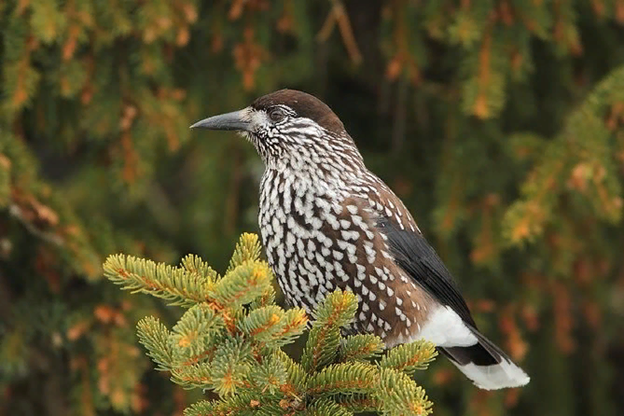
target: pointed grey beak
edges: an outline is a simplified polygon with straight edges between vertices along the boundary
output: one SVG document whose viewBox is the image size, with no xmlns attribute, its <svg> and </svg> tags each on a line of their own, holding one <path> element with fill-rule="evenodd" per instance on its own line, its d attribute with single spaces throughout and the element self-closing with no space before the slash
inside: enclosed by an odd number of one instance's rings
<svg viewBox="0 0 624 416">
<path fill-rule="evenodd" d="M 212 130 L 248 131 L 250 124 L 248 118 L 247 109 L 236 111 L 220 115 L 213 116 L 199 121 L 190 126 L 191 129 L 200 128 L 204 128 Z"/>
</svg>

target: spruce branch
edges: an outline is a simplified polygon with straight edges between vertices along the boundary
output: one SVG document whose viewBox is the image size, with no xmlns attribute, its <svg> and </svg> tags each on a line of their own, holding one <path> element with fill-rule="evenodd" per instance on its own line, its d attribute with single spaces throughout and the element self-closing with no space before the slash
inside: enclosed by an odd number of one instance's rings
<svg viewBox="0 0 624 416">
<path fill-rule="evenodd" d="M 423 389 L 409 377 L 418 369 L 425 369 L 436 353 L 433 344 L 422 341 L 393 348 L 384 355 L 384 342 L 377 336 L 366 334 L 344 337 L 341 332 L 347 328 L 353 320 L 358 307 L 358 297 L 351 292 L 338 290 L 328 295 L 313 313 L 314 320 L 299 364 L 280 349 L 299 337 L 307 327 L 308 318 L 304 310 L 295 308 L 285 311 L 274 303 L 273 276 L 268 264 L 260 259 L 258 238 L 251 234 L 244 234 L 236 247 L 227 272 L 222 278 L 206 263 L 197 256 L 189 255 L 176 267 L 122 255 L 110 256 L 104 265 L 106 276 L 124 289 L 150 294 L 188 308 L 171 330 L 154 317 L 143 318 L 137 325 L 139 340 L 160 371 L 169 371 L 173 382 L 185 388 L 199 388 L 214 391 L 220 398 L 216 400 L 199 402 L 185 411 L 186 416 L 213 415 L 349 415 L 371 411 L 391 415 L 427 415 L 431 406 Z"/>
<path fill-rule="evenodd" d="M 428 399 L 424 390 L 413 381 L 409 376 L 404 373 L 391 369 L 382 368 L 380 373 L 378 387 L 373 391 L 373 396 L 382 402 L 384 413 L 394 415 L 427 415 L 431 413 L 432 404 Z"/>
<path fill-rule="evenodd" d="M 253 300 L 250 306 L 254 309 L 265 306 L 274 304 L 276 295 L 275 290 L 272 285 L 269 285 L 262 294 L 261 296 Z"/>
<path fill-rule="evenodd" d="M 290 397 L 299 398 L 303 396 L 299 393 L 305 391 L 308 380 L 308 374 L 300 364 L 293 361 L 294 360 L 281 350 L 277 350 L 274 354 L 274 358 L 280 361 L 282 366 L 285 368 L 288 375 L 288 380 L 282 385 L 280 389 L 286 396 Z"/>
<path fill-rule="evenodd" d="M 239 323 L 239 328 L 250 337 L 254 337 L 261 342 L 266 342 L 271 341 L 280 330 L 283 324 L 284 312 L 282 309 L 275 305 L 271 305 L 254 310 L 243 320 Z"/>
<path fill-rule="evenodd" d="M 215 271 L 205 262 L 199 257 L 192 254 L 190 254 L 182 259 L 181 264 L 184 269 L 192 276 L 199 280 L 203 280 L 210 284 L 214 283 L 219 277 L 216 271 Z"/>
<path fill-rule="evenodd" d="M 250 303 L 256 298 L 260 296 L 267 290 L 271 283 L 272 274 L 267 263 L 258 261 L 247 261 L 237 266 L 218 281 L 211 292 L 209 297 L 223 307 L 235 308 Z"/>
<path fill-rule="evenodd" d="M 402 344 L 389 351 L 380 361 L 381 368 L 388 368 L 398 370 L 409 375 L 413 374 L 417 370 L 425 370 L 438 354 L 435 348 L 430 342 L 420 340 L 407 344 Z"/>
<path fill-rule="evenodd" d="M 207 361 L 202 363 L 171 368 L 171 380 L 177 384 L 187 388 L 214 389 L 214 382 L 212 377 L 213 371 L 211 362 Z M 207 357 L 213 354 L 215 351 L 211 351 L 205 356 Z"/>
<path fill-rule="evenodd" d="M 521 186 L 521 197 L 507 208 L 502 222 L 503 226 L 502 234 L 508 245 L 521 245 L 532 242 L 560 219 L 557 213 L 567 201 L 562 198 L 565 194 L 576 199 L 580 198 L 597 219 L 613 223 L 620 221 L 622 213 L 622 192 L 621 185 L 616 179 L 617 166 L 609 146 L 616 136 L 608 127 L 608 111 L 610 107 L 624 100 L 624 66 L 619 66 L 606 76 L 585 99 L 581 105 L 569 115 L 561 132 L 553 139 L 543 145 L 540 154 Z"/>
<path fill-rule="evenodd" d="M 359 363 L 343 363 L 339 364 L 333 364 L 325 368 L 311 377 L 308 383 L 308 393 L 314 395 L 338 394 L 337 393 L 345 394 L 368 393 L 375 387 L 379 378 L 379 368 L 371 364 Z"/>
<path fill-rule="evenodd" d="M 257 235 L 249 233 L 242 234 L 238 243 L 237 244 L 231 259 L 227 272 L 231 271 L 237 267 L 249 261 L 259 261 L 260 259 L 261 247 Z"/>
<path fill-rule="evenodd" d="M 336 396 L 335 401 L 345 409 L 355 414 L 367 412 L 374 412 L 378 409 L 383 409 L 383 403 L 371 394 L 353 394 L 349 395 Z"/>
<path fill-rule="evenodd" d="M 279 393 L 285 385 L 287 385 L 289 377 L 287 368 L 286 368 L 278 357 L 274 356 L 264 360 L 262 364 L 253 368 L 249 375 L 249 380 L 251 384 L 257 386 L 262 391 L 271 395 Z"/>
<path fill-rule="evenodd" d="M 284 323 L 281 330 L 276 335 L 275 343 L 279 346 L 282 346 L 293 342 L 306 328 L 308 321 L 305 311 L 301 309 L 290 309 L 284 313 Z"/>
<path fill-rule="evenodd" d="M 193 405 L 184 411 L 184 416 L 224 416 L 246 414 L 253 412 L 255 408 L 259 407 L 254 399 L 249 399 L 244 395 L 237 396 L 232 396 L 225 399 L 210 401 L 201 401 Z"/>
<path fill-rule="evenodd" d="M 326 399 L 320 399 L 311 404 L 302 414 L 306 416 L 323 416 L 327 415 L 338 416 L 350 416 L 354 414 L 349 411 L 332 400 Z"/>
<path fill-rule="evenodd" d="M 177 366 L 184 366 L 194 364 L 208 358 L 208 353 L 214 349 L 214 345 L 219 338 L 218 333 L 224 326 L 224 322 L 222 317 L 217 315 L 212 309 L 205 304 L 197 304 L 185 312 L 178 322 L 173 328 L 168 340 L 170 347 L 174 352 L 173 358 L 174 362 Z"/>
<path fill-rule="evenodd" d="M 151 260 L 139 259 L 135 257 L 118 254 L 109 256 L 103 266 L 105 276 L 114 283 L 120 285 L 123 289 L 130 290 L 134 293 L 141 292 L 167 300 L 170 304 L 188 307 L 205 300 L 213 284 L 210 280 L 200 278 L 196 275 L 190 274 L 187 270 L 163 264 L 157 264 Z"/>
<path fill-rule="evenodd" d="M 221 395 L 227 395 L 235 393 L 238 387 L 251 387 L 247 380 L 252 367 L 255 363 L 252 354 L 251 344 L 243 342 L 241 339 L 227 339 L 217 350 L 215 354 L 215 358 L 212 362 L 212 377 L 214 385 L 214 390 Z"/>
<path fill-rule="evenodd" d="M 365 360 L 377 357 L 382 353 L 385 348 L 383 341 L 379 337 L 369 334 L 358 334 L 346 338 L 342 344 L 340 350 L 340 359 L 345 362 Z"/>
<path fill-rule="evenodd" d="M 168 339 L 170 335 L 168 330 L 165 325 L 160 322 L 156 317 L 148 316 L 139 321 L 137 325 L 137 334 L 139 338 L 139 342 L 147 349 L 148 355 L 157 365 L 156 369 L 160 371 L 171 371 L 173 360 L 173 350 L 168 343 Z"/>
<path fill-rule="evenodd" d="M 357 297 L 351 292 L 344 292 L 339 290 L 327 296 L 324 302 L 320 305 L 315 314 L 315 321 L 312 327 L 302 358 L 302 364 L 309 373 L 313 373 L 324 366 L 334 361 L 338 353 L 340 342 L 340 328 L 347 325 L 352 320 L 357 309 Z"/>
</svg>

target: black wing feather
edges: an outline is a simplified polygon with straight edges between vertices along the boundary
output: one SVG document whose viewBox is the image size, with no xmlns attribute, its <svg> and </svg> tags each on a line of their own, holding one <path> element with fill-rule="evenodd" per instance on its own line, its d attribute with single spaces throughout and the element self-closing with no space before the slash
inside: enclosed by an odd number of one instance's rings
<svg viewBox="0 0 624 416">
<path fill-rule="evenodd" d="M 398 265 L 410 275 L 419 285 L 425 289 L 436 299 L 444 305 L 449 306 L 460 316 L 462 320 L 476 329 L 476 325 L 453 277 L 435 251 L 420 233 L 404 230 L 388 218 L 384 217 L 377 221 L 378 229 L 388 237 L 387 242 Z"/>
</svg>

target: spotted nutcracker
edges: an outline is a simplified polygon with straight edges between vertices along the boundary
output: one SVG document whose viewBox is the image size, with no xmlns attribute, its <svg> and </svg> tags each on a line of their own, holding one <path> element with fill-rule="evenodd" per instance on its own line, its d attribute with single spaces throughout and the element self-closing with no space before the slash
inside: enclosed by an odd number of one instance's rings
<svg viewBox="0 0 624 416">
<path fill-rule="evenodd" d="M 450 273 L 423 235 L 403 203 L 384 182 L 366 168 L 363 158 L 340 120 L 328 106 L 313 96 L 300 91 L 284 89 L 264 96 L 242 110 L 210 117 L 193 124 L 191 128 L 238 131 L 253 144 L 266 166 L 260 187 L 259 221 L 262 240 L 268 259 L 288 302 L 311 312 L 327 294 L 337 288 L 351 291 L 359 296 L 359 308 L 352 328 L 355 332 L 376 334 L 383 339 L 387 347 L 420 339 L 428 339 L 479 387 L 487 390 L 526 385 L 530 379 L 503 351 L 480 333 L 460 292 Z"/>
</svg>

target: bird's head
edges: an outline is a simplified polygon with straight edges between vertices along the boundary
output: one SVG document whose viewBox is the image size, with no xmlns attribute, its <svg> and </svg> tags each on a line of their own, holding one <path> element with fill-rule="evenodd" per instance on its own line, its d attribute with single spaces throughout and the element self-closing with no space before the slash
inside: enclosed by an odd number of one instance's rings
<svg viewBox="0 0 624 416">
<path fill-rule="evenodd" d="M 312 95 L 296 90 L 283 89 L 258 98 L 249 106 L 241 110 L 210 117 L 193 124 L 190 128 L 203 128 L 215 130 L 228 130 L 240 132 L 251 141 L 266 164 L 275 166 L 285 162 L 294 167 L 311 166 L 318 164 L 327 163 L 327 158 L 332 159 L 340 155 L 361 160 L 359 153 L 352 140 L 346 132 L 342 122 L 326 104 Z"/>
</svg>

